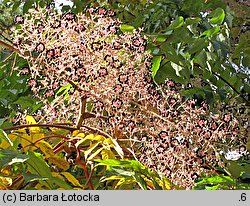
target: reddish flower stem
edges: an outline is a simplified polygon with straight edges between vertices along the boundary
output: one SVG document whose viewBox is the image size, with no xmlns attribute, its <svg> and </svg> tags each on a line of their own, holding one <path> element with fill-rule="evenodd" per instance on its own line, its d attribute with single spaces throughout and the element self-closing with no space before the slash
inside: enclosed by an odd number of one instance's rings
<svg viewBox="0 0 250 206">
<path fill-rule="evenodd" d="M 91 181 L 91 179 L 87 168 L 85 163 L 81 161 L 81 155 L 80 148 L 76 148 L 77 150 L 76 164 L 82 168 L 84 170 L 85 176 L 87 180 L 87 182 L 86 182 L 91 190 L 94 190 L 94 187 Z"/>
</svg>

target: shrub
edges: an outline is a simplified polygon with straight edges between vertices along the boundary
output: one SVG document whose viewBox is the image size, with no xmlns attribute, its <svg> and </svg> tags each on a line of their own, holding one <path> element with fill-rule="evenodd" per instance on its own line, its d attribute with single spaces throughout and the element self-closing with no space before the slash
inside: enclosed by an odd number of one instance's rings
<svg viewBox="0 0 250 206">
<path fill-rule="evenodd" d="M 134 158 L 156 171 L 164 174 L 177 185 L 190 189 L 199 175 L 216 172 L 215 165 L 223 166 L 220 157 L 220 151 L 226 151 L 233 147 L 237 147 L 244 143 L 243 137 L 240 133 L 237 120 L 231 113 L 215 114 L 210 112 L 205 101 L 200 107 L 195 100 L 184 99 L 176 90 L 176 84 L 170 80 L 162 85 L 155 84 L 151 77 L 151 55 L 146 49 L 147 38 L 141 36 L 141 30 L 129 32 L 122 32 L 120 21 L 112 17 L 114 12 L 101 9 L 90 9 L 86 13 L 76 15 L 72 13 L 61 14 L 50 10 L 30 10 L 30 15 L 26 16 L 15 33 L 15 40 L 16 46 L 20 52 L 30 63 L 29 71 L 32 76 L 28 83 L 36 96 L 44 102 L 44 106 L 36 116 L 40 121 L 49 123 L 70 121 L 75 124 L 77 128 L 94 131 L 108 137 L 116 138 L 124 148 L 128 158 Z M 28 71 L 20 71 L 24 74 Z"/>
</svg>

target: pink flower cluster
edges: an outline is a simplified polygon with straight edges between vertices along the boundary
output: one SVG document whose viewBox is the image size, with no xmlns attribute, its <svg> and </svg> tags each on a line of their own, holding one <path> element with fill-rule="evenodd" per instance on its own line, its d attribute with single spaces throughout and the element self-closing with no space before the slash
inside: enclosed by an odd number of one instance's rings
<svg viewBox="0 0 250 206">
<path fill-rule="evenodd" d="M 219 115 L 210 113 L 205 103 L 201 106 L 197 105 L 196 101 L 184 99 L 175 90 L 175 84 L 172 80 L 163 85 L 156 85 L 151 78 L 151 54 L 145 50 L 147 38 L 141 36 L 141 32 L 124 33 L 120 31 L 120 22 L 112 17 L 114 12 L 101 9 L 89 9 L 86 14 L 80 14 L 76 15 L 72 13 L 61 14 L 45 10 L 33 11 L 21 22 L 21 29 L 15 31 L 15 38 L 16 46 L 30 63 L 30 72 L 31 78 L 28 83 L 38 98 L 46 104 L 37 115 L 44 122 L 72 121 L 76 124 L 81 96 L 86 98 L 88 111 L 96 114 L 94 118 L 85 119 L 84 125 L 96 128 L 117 139 L 121 144 L 125 144 L 132 156 L 151 168 L 164 174 L 176 184 L 190 189 L 198 176 L 213 171 L 215 164 L 221 164 L 219 153 L 235 146 L 233 140 L 238 140 L 237 146 L 244 144 L 244 138 L 239 131 L 237 121 L 231 114 Z M 69 80 L 82 89 L 78 90 L 69 84 Z"/>
</svg>

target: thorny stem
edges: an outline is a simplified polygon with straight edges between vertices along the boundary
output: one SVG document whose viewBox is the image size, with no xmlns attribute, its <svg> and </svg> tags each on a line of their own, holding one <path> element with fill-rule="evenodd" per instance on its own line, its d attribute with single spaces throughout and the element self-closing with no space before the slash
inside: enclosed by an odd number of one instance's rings
<svg viewBox="0 0 250 206">
<path fill-rule="evenodd" d="M 84 116 L 86 108 L 86 97 L 84 96 L 83 95 L 80 99 L 80 104 L 79 115 L 78 120 L 76 126 L 77 130 L 78 128 L 79 130 L 82 125 L 84 120 Z"/>
<path fill-rule="evenodd" d="M 62 146 L 65 142 L 65 140 L 62 140 L 56 144 L 53 148 L 53 152 L 56 153 L 57 153 L 62 150 L 61 149 Z"/>
<path fill-rule="evenodd" d="M 13 181 L 11 185 L 12 189 L 15 189 L 13 188 L 18 182 L 19 184 L 19 181 L 23 180 L 23 175 L 20 176 Z M 20 187 L 20 184 L 19 185 Z"/>
<path fill-rule="evenodd" d="M 102 115 L 98 116 L 96 114 L 89 112 L 86 111 L 87 99 L 89 94 L 84 94 L 80 99 L 80 104 L 79 115 L 78 120 L 76 126 L 78 129 L 82 126 L 84 119 L 93 118 L 107 118 L 109 117 L 101 116 Z M 77 91 L 81 93 L 84 92 L 83 88 L 82 88 L 78 85 L 73 82 L 73 81 L 66 79 L 65 80 L 73 86 Z"/>
<path fill-rule="evenodd" d="M 85 185 L 88 185 L 89 183 L 89 182 L 93 176 L 94 170 L 94 165 L 93 164 L 89 165 L 91 166 L 91 170 L 89 176 L 89 177 L 86 182 Z"/>
<path fill-rule="evenodd" d="M 75 149 L 77 149 L 77 151 L 76 164 L 81 167 L 84 171 L 86 179 L 89 180 L 88 183 L 89 188 L 93 190 L 94 190 L 94 187 L 90 179 L 90 176 L 87 168 L 85 163 L 83 161 L 82 163 L 81 156 L 81 152 L 79 147 Z"/>
<path fill-rule="evenodd" d="M 24 186 L 25 180 L 23 179 L 22 181 L 16 189 L 17 190 L 19 190 Z"/>
</svg>

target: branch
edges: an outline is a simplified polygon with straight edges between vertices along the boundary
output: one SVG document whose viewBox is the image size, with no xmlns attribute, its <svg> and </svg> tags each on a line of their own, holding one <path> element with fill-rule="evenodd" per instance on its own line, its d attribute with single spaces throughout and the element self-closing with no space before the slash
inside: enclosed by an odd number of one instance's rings
<svg viewBox="0 0 250 206">
<path fill-rule="evenodd" d="M 73 131 L 77 129 L 78 128 L 66 126 L 53 124 L 31 124 L 27 125 L 29 124 L 23 124 L 25 125 L 21 125 L 5 128 L 3 128 L 4 131 L 13 130 L 24 128 L 29 127 L 51 127 L 63 129 L 67 130 L 72 132 Z"/>
<path fill-rule="evenodd" d="M 111 136 L 107 133 L 106 133 L 103 131 L 99 129 L 90 127 L 85 125 L 81 126 L 92 132 L 93 133 L 97 133 L 104 136 L 104 137 L 111 138 L 112 140 L 112 136 Z"/>
<path fill-rule="evenodd" d="M 223 77 L 212 71 L 212 75 L 213 74 L 217 77 L 223 81 L 237 94 L 247 102 L 249 101 L 243 96 L 241 96 L 243 95 L 232 86 L 234 85 L 232 85 L 225 79 Z"/>
<path fill-rule="evenodd" d="M 1 40 L 0 41 L 0 45 L 3 45 L 4 47 L 14 51 L 17 53 L 22 55 L 20 51 L 13 46 L 8 44 Z"/>
<path fill-rule="evenodd" d="M 12 45 L 13 43 L 11 40 L 7 38 L 1 33 L 0 35 L 7 41 L 11 43 Z"/>
<path fill-rule="evenodd" d="M 74 83 L 74 82 L 65 78 L 63 79 L 65 80 L 74 87 L 77 91 L 82 92 L 84 91 L 83 88 L 82 88 L 78 85 Z"/>
</svg>

